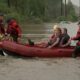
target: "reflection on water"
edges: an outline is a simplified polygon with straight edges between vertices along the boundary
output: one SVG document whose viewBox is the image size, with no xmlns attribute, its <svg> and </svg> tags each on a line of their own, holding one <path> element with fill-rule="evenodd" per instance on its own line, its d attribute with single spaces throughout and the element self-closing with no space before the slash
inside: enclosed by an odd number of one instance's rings
<svg viewBox="0 0 80 80">
<path fill-rule="evenodd" d="M 35 41 L 35 40 L 39 41 L 43 39 L 45 39 L 49 37 L 50 37 L 50 36 L 53 32 L 52 28 L 53 28 L 54 23 L 46 23 L 42 24 L 35 24 L 31 25 L 33 24 L 23 25 L 22 29 L 23 33 L 23 40 L 26 40 L 26 37 L 30 37 L 31 39 Z M 59 23 L 60 27 L 64 27 L 68 29 L 68 32 L 71 37 L 76 35 L 77 29 L 78 29 L 77 24 L 78 23 Z"/>
</svg>

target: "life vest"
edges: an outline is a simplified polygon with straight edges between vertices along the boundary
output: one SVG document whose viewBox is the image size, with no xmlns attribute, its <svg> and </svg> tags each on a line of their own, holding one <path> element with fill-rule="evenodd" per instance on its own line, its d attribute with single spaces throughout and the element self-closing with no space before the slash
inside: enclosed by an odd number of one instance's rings
<svg viewBox="0 0 80 80">
<path fill-rule="evenodd" d="M 10 21 L 12 22 L 8 23 L 8 27 L 6 32 L 11 35 L 15 35 L 19 37 L 21 37 L 21 33 L 22 33 L 20 28 L 18 24 L 17 25 L 16 21 Z"/>
</svg>

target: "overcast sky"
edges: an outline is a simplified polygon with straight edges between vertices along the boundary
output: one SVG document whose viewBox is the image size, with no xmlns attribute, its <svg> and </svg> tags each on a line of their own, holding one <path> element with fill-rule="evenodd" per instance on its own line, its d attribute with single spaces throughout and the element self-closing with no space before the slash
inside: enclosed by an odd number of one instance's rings
<svg viewBox="0 0 80 80">
<path fill-rule="evenodd" d="M 80 0 L 71 0 L 74 5 L 80 6 L 79 1 Z M 64 3 L 66 1 L 64 0 L 63 0 Z M 66 0 L 68 2 L 70 0 Z"/>
<path fill-rule="evenodd" d="M 71 0 L 73 3 L 74 4 L 78 6 L 79 6 L 79 0 Z"/>
</svg>

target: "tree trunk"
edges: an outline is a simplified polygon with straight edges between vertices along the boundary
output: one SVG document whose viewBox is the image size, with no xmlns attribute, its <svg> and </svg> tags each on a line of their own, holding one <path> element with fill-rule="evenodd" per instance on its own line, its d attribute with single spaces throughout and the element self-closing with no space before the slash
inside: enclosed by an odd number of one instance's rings
<svg viewBox="0 0 80 80">
<path fill-rule="evenodd" d="M 79 21 L 80 19 L 80 0 L 79 1 Z"/>
<path fill-rule="evenodd" d="M 65 4 L 64 15 L 66 18 L 67 14 L 67 9 L 66 0 L 65 0 Z"/>
<path fill-rule="evenodd" d="M 61 0 L 61 17 L 63 14 L 63 0 Z"/>
<path fill-rule="evenodd" d="M 17 11 L 18 6 L 18 2 L 19 1 L 15 0 L 15 7 Z"/>
<path fill-rule="evenodd" d="M 10 0 L 7 0 L 8 7 L 11 7 Z"/>
</svg>

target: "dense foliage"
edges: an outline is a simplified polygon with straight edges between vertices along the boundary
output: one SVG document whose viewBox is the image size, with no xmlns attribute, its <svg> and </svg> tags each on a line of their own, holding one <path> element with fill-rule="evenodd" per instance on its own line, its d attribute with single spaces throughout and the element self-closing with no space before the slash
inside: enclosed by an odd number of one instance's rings
<svg viewBox="0 0 80 80">
<path fill-rule="evenodd" d="M 48 22 L 52 21 L 65 20 L 76 21 L 77 19 L 77 17 L 72 3 L 71 2 L 70 0 L 69 2 L 66 6 L 66 10 L 65 9 L 65 4 L 61 3 L 63 1 L 61 0 L 0 0 L 0 12 L 3 12 L 5 14 L 6 18 L 10 17 L 14 17 L 20 21 L 25 22 L 39 22 L 50 21 Z M 65 11 L 66 11 L 66 15 L 65 16 Z"/>
</svg>

